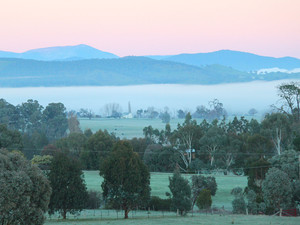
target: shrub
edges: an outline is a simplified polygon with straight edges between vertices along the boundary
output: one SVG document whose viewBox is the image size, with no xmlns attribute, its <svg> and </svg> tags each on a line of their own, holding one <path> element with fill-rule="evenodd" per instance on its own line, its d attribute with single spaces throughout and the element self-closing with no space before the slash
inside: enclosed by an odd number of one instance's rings
<svg viewBox="0 0 300 225">
<path fill-rule="evenodd" d="M 162 199 L 156 196 L 152 196 L 150 201 L 149 204 L 150 209 L 157 211 L 169 211 L 171 207 L 172 200 L 170 198 L 166 199 Z"/>
<path fill-rule="evenodd" d="M 238 187 L 232 189 L 231 194 L 234 195 L 235 199 L 232 202 L 233 211 L 231 211 L 235 214 L 244 214 L 246 211 L 246 202 L 245 202 L 242 188 Z"/>
<path fill-rule="evenodd" d="M 211 194 L 210 190 L 204 189 L 199 193 L 199 194 L 196 201 L 196 204 L 199 209 L 209 209 L 211 207 L 212 203 Z"/>
<path fill-rule="evenodd" d="M 181 216 L 186 214 L 191 208 L 192 204 L 191 197 L 191 189 L 189 185 L 188 180 L 184 179 L 179 172 L 180 171 L 175 171 L 172 177 L 169 177 L 169 186 L 171 193 L 172 204 L 171 205 L 173 210 L 179 210 L 179 212 Z"/>
<path fill-rule="evenodd" d="M 98 191 L 94 191 L 90 190 L 89 192 L 88 190 L 88 196 L 86 208 L 89 209 L 99 209 L 101 205 L 101 200 L 102 196 L 100 192 Z"/>
</svg>

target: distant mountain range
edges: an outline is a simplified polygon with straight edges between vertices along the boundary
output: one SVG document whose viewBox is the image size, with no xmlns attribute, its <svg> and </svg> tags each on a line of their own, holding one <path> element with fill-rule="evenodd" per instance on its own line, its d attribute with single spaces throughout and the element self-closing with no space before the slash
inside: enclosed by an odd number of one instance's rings
<svg viewBox="0 0 300 225">
<path fill-rule="evenodd" d="M 263 69 L 280 68 L 278 69 L 291 70 L 300 68 L 300 59 L 289 57 L 285 57 L 279 58 L 263 56 L 245 52 L 226 50 L 217 51 L 208 53 L 183 54 L 173 55 L 150 55 L 144 56 L 152 59 L 159 60 L 177 62 L 200 67 L 217 64 L 233 68 L 238 70 L 250 72 L 251 71 L 257 71 Z M 69 46 L 64 46 L 43 48 L 35 49 L 20 53 L 0 51 L 0 58 L 15 58 L 30 59 L 46 61 L 70 61 L 86 59 L 103 59 L 118 58 L 120 57 L 112 53 L 101 51 L 88 45 L 80 44 L 81 45 Z"/>
<path fill-rule="evenodd" d="M 0 87 L 24 87 L 47 86 L 79 86 L 128 85 L 151 84 L 216 84 L 225 83 L 244 82 L 258 80 L 267 80 L 290 79 L 300 78 L 300 73 L 286 74 L 288 73 L 276 73 L 260 74 L 244 72 L 220 65 L 210 65 L 203 67 L 198 67 L 170 61 L 156 60 L 145 57 L 125 57 L 114 59 L 92 59 L 68 61 L 41 61 L 24 59 L 0 58 Z"/>
<path fill-rule="evenodd" d="M 89 46 L 82 44 L 81 45 L 71 46 L 66 46 L 52 47 L 35 49 L 31 50 L 21 53 L 8 52 L 4 51 L 0 51 L 0 58 L 15 58 L 30 59 L 46 61 L 66 61 L 70 60 L 93 59 L 114 58 L 118 58 L 118 56 L 111 53 L 105 52 Z"/>
<path fill-rule="evenodd" d="M 282 69 L 291 70 L 296 68 L 300 68 L 300 59 L 289 57 L 276 58 L 272 57 L 261 56 L 254 54 L 243 52 L 227 50 L 222 50 L 214 52 L 208 53 L 184 54 L 175 55 L 167 56 L 148 56 L 154 59 L 171 61 L 183 63 L 196 66 L 202 66 L 207 65 L 218 64 L 234 68 L 238 70 L 245 71 L 257 71 L 261 69 L 274 68 L 276 67 Z"/>
<path fill-rule="evenodd" d="M 300 59 L 289 57 L 280 58 L 268 57 L 242 52 L 224 50 L 210 53 L 184 54 L 169 56 L 124 57 L 121 58 L 111 53 L 101 51 L 92 47 L 85 45 L 75 45 L 77 46 L 54 47 L 31 50 L 23 53 L 3 52 L 0 51 L 0 87 L 19 87 L 42 86 L 73 86 L 96 85 L 126 85 L 149 84 L 214 84 L 240 82 L 244 82 L 260 80 L 300 79 Z"/>
</svg>

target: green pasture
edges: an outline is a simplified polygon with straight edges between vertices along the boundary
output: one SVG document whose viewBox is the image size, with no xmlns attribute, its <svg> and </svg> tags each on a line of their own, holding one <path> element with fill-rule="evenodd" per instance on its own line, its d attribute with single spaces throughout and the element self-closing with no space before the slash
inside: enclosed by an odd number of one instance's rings
<svg viewBox="0 0 300 225">
<path fill-rule="evenodd" d="M 166 124 L 162 123 L 162 119 L 153 119 L 139 118 L 125 119 L 103 118 L 92 118 L 91 120 L 84 118 L 79 118 L 80 126 L 81 130 L 90 129 L 95 133 L 100 129 L 102 130 L 106 129 L 109 133 L 114 132 L 117 137 L 129 139 L 136 137 L 143 137 L 143 128 L 151 125 L 154 129 L 158 129 L 160 130 L 164 129 Z M 184 121 L 184 119 L 180 119 L 176 118 L 177 119 L 171 119 L 170 122 L 171 129 L 173 130 L 177 128 L 178 123 L 182 124 Z M 202 119 L 196 119 L 198 124 L 201 123 Z M 250 120 L 254 117 L 247 116 L 246 119 Z M 234 116 L 230 116 L 227 120 L 232 120 Z"/>
<path fill-rule="evenodd" d="M 195 212 L 191 213 L 183 217 L 177 216 L 175 212 L 147 211 L 131 211 L 129 214 L 129 219 L 124 220 L 124 212 L 122 211 L 99 209 L 97 210 L 83 210 L 79 215 L 67 215 L 67 220 L 63 221 L 58 214 L 47 218 L 45 225 L 63 224 L 61 225 L 96 225 L 100 224 L 121 225 L 133 224 L 144 225 L 162 224 L 183 225 L 224 225 L 228 224 L 247 225 L 293 225 L 300 224 L 300 219 L 296 217 L 286 217 L 255 215 L 257 216 L 247 215 L 234 215 L 219 211 L 213 214 L 209 213 L 199 213 L 195 208 Z M 227 210 L 231 210 L 231 202 L 233 199 L 230 193 L 231 189 L 237 186 L 245 187 L 247 183 L 246 177 L 229 175 L 213 174 L 216 178 L 218 189 L 216 194 L 213 198 L 213 206 L 220 208 L 223 206 Z M 171 173 L 151 173 L 151 194 L 162 197 L 166 197 L 165 192 L 169 191 L 168 184 L 169 182 L 168 177 L 172 175 Z M 89 190 L 94 190 L 101 191 L 101 183 L 104 179 L 99 176 L 99 171 L 84 171 L 85 181 Z M 184 175 L 185 178 L 190 179 L 191 175 Z"/>
<path fill-rule="evenodd" d="M 131 119 L 125 119 L 103 118 L 94 118 L 90 120 L 88 119 L 84 119 L 80 118 L 79 120 L 81 129 L 84 130 L 90 128 L 94 133 L 100 129 L 102 130 L 106 129 L 109 133 L 114 132 L 118 137 L 122 138 L 130 139 L 134 137 L 143 137 L 143 128 L 150 125 L 154 128 L 161 130 L 165 128 L 165 124 L 159 119 L 143 119 L 145 118 L 139 119 L 135 118 Z M 182 123 L 185 119 L 172 119 L 170 122 L 171 128 L 173 129 L 177 128 L 177 123 Z"/>
<path fill-rule="evenodd" d="M 273 216 L 231 215 L 213 214 L 215 215 L 207 214 L 200 214 L 194 213 L 193 215 L 189 214 L 183 217 L 178 216 L 174 213 L 169 213 L 162 215 L 161 212 L 152 212 L 149 214 L 145 211 L 140 213 L 142 214 L 135 215 L 133 211 L 133 216 L 129 215 L 129 219 L 125 220 L 121 217 L 124 215 L 120 212 L 118 213 L 118 217 L 112 218 L 102 218 L 101 220 L 101 215 L 98 214 L 94 216 L 87 217 L 81 216 L 78 218 L 74 218 L 70 217 L 66 221 L 55 219 L 48 219 L 45 224 L 48 225 L 54 225 L 61 224 L 65 225 L 69 224 L 76 225 L 91 225 L 105 224 L 115 225 L 113 224 L 124 225 L 134 224 L 141 225 L 149 225 L 158 224 L 165 225 L 169 224 L 176 225 L 229 225 L 233 224 L 240 225 L 295 225 L 300 223 L 300 219 L 296 217 L 283 217 Z M 107 212 L 102 212 L 102 217 Z M 115 214 L 111 216 L 116 216 L 116 211 L 114 211 Z M 112 213 L 113 211 L 109 212 Z"/>
<path fill-rule="evenodd" d="M 231 210 L 231 201 L 233 200 L 233 196 L 229 193 L 233 188 L 239 186 L 243 188 L 247 185 L 247 178 L 242 176 L 238 176 L 217 174 L 211 176 L 215 176 L 218 188 L 216 195 L 212 197 L 213 202 L 213 206 L 220 208 L 224 206 L 224 209 Z M 166 198 L 165 192 L 169 192 L 169 176 L 173 175 L 170 173 L 151 173 L 151 178 L 150 182 L 151 188 L 151 196 L 158 196 L 162 198 Z M 93 190 L 102 191 L 101 185 L 103 178 L 99 176 L 99 171 L 84 171 L 85 181 L 89 190 Z M 183 174 L 185 178 L 190 180 L 191 175 L 187 175 Z"/>
</svg>

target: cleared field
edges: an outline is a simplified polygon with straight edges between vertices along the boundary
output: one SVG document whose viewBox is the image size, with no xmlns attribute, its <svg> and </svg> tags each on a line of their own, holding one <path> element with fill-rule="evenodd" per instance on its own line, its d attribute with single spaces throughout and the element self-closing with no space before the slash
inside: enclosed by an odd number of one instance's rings
<svg viewBox="0 0 300 225">
<path fill-rule="evenodd" d="M 123 214 L 119 213 L 119 218 L 114 218 L 109 219 L 96 216 L 93 218 L 85 218 L 82 216 L 78 219 L 68 219 L 65 221 L 55 219 L 47 220 L 45 224 L 49 225 L 60 224 L 88 225 L 108 224 L 112 225 L 117 224 L 128 225 L 126 224 L 151 225 L 156 224 L 189 225 L 225 225 L 229 224 L 248 225 L 295 225 L 300 223 L 300 219 L 296 217 L 292 218 L 292 217 L 265 216 L 227 215 L 215 215 L 195 214 L 182 217 L 177 216 L 173 213 L 172 215 L 156 216 L 155 215 L 151 216 L 152 211 L 148 219 L 148 217 L 145 211 L 143 215 L 142 215 L 127 219 L 127 220 L 122 219 Z"/>
<path fill-rule="evenodd" d="M 137 118 L 129 119 L 122 119 L 104 118 L 94 119 L 88 120 L 90 119 L 79 119 L 81 129 L 84 130 L 90 128 L 94 133 L 100 129 L 102 130 L 106 129 L 109 133 L 114 132 L 117 137 L 130 139 L 134 137 L 143 137 L 143 128 L 150 125 L 154 128 L 161 130 L 165 128 L 165 124 L 159 119 L 135 119 Z M 177 128 L 177 124 L 183 122 L 183 119 L 172 119 L 170 122 L 171 128 L 173 129 Z"/>
<path fill-rule="evenodd" d="M 187 224 L 192 225 L 224 225 L 228 224 L 249 225 L 293 225 L 300 224 L 300 219 L 291 217 L 265 216 L 258 216 L 234 215 L 218 213 L 213 215 L 209 214 L 202 214 L 195 212 L 183 217 L 177 216 L 175 212 L 145 211 L 131 211 L 129 214 L 129 219 L 125 220 L 123 219 L 124 215 L 124 211 L 108 210 L 100 209 L 98 210 L 83 210 L 79 215 L 67 215 L 68 220 L 63 221 L 59 215 L 53 216 L 47 219 L 45 224 L 48 225 L 60 224 L 83 225 L 89 225 L 108 224 L 112 225 L 117 224 L 127 225 L 131 224 L 146 225 L 160 224 L 185 225 Z M 213 198 L 213 206 L 221 207 L 223 206 L 227 209 L 231 210 L 231 202 L 233 198 L 230 194 L 231 189 L 236 186 L 245 187 L 247 183 L 246 177 L 215 175 L 218 186 L 217 194 Z M 162 197 L 166 197 L 165 192 L 169 191 L 168 184 L 169 182 L 168 177 L 172 175 L 171 173 L 151 173 L 151 194 Z M 99 171 L 83 171 L 88 189 L 101 191 L 101 183 L 104 179 L 99 176 Z M 190 179 L 191 175 L 182 175 L 188 179 Z"/>
<path fill-rule="evenodd" d="M 242 176 L 236 176 L 226 175 L 228 176 L 218 174 L 214 175 L 216 179 L 218 185 L 218 189 L 216 195 L 212 197 L 213 202 L 213 206 L 220 208 L 224 206 L 225 209 L 231 210 L 231 201 L 233 200 L 233 196 L 229 193 L 233 188 L 239 186 L 243 188 L 247 185 L 247 178 Z M 151 196 L 158 196 L 162 198 L 166 198 L 165 192 L 170 192 L 168 187 L 169 183 L 169 176 L 173 175 L 170 173 L 151 173 L 151 178 L 150 182 L 151 188 Z M 84 171 L 85 179 L 87 186 L 88 190 L 94 190 L 101 191 L 101 185 L 103 178 L 99 176 L 99 171 Z M 191 175 L 184 175 L 185 178 L 190 180 Z"/>
<path fill-rule="evenodd" d="M 165 128 L 166 123 L 162 123 L 161 119 L 147 119 L 143 118 L 139 119 L 135 118 L 129 119 L 124 119 L 102 118 L 94 118 L 90 120 L 83 118 L 79 118 L 80 126 L 81 129 L 84 130 L 90 128 L 94 133 L 100 129 L 102 130 L 106 129 L 109 133 L 114 132 L 117 137 L 123 138 L 130 139 L 134 137 L 143 137 L 143 128 L 150 125 L 154 128 L 161 130 Z M 173 130 L 177 128 L 178 123 L 182 124 L 184 121 L 184 119 L 180 119 L 176 118 L 177 119 L 171 119 L 170 122 L 171 129 Z M 198 124 L 201 123 L 202 119 L 196 119 Z M 247 116 L 246 119 L 250 120 L 254 117 Z M 226 119 L 232 120 L 234 116 L 231 116 Z M 260 119 L 260 117 L 255 117 L 255 119 Z"/>
</svg>

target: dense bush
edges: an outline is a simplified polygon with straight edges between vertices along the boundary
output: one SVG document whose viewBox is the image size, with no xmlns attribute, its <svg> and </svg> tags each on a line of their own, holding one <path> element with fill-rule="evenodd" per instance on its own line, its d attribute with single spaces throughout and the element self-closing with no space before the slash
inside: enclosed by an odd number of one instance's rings
<svg viewBox="0 0 300 225">
<path fill-rule="evenodd" d="M 180 215 L 184 215 L 190 210 L 192 205 L 191 194 L 191 189 L 189 185 L 188 180 L 184 179 L 179 172 L 180 171 L 175 171 L 172 177 L 169 177 L 169 186 L 171 193 L 172 194 L 167 194 L 171 196 L 172 202 L 171 207 L 173 211 L 179 210 Z"/>
<path fill-rule="evenodd" d="M 201 190 L 197 198 L 196 203 L 197 207 L 200 209 L 209 209 L 211 207 L 212 203 L 211 193 L 210 190 L 204 189 L 202 190 Z"/>
<path fill-rule="evenodd" d="M 235 214 L 244 214 L 246 211 L 246 202 L 245 202 L 242 188 L 238 187 L 237 187 L 233 189 L 232 188 L 231 194 L 234 195 L 235 199 L 232 202 L 233 211 L 231 211 Z"/>
<path fill-rule="evenodd" d="M 166 199 L 163 199 L 156 196 L 152 196 L 149 203 L 149 207 L 151 210 L 160 211 L 169 211 L 171 207 L 172 200 L 170 198 Z"/>
</svg>

